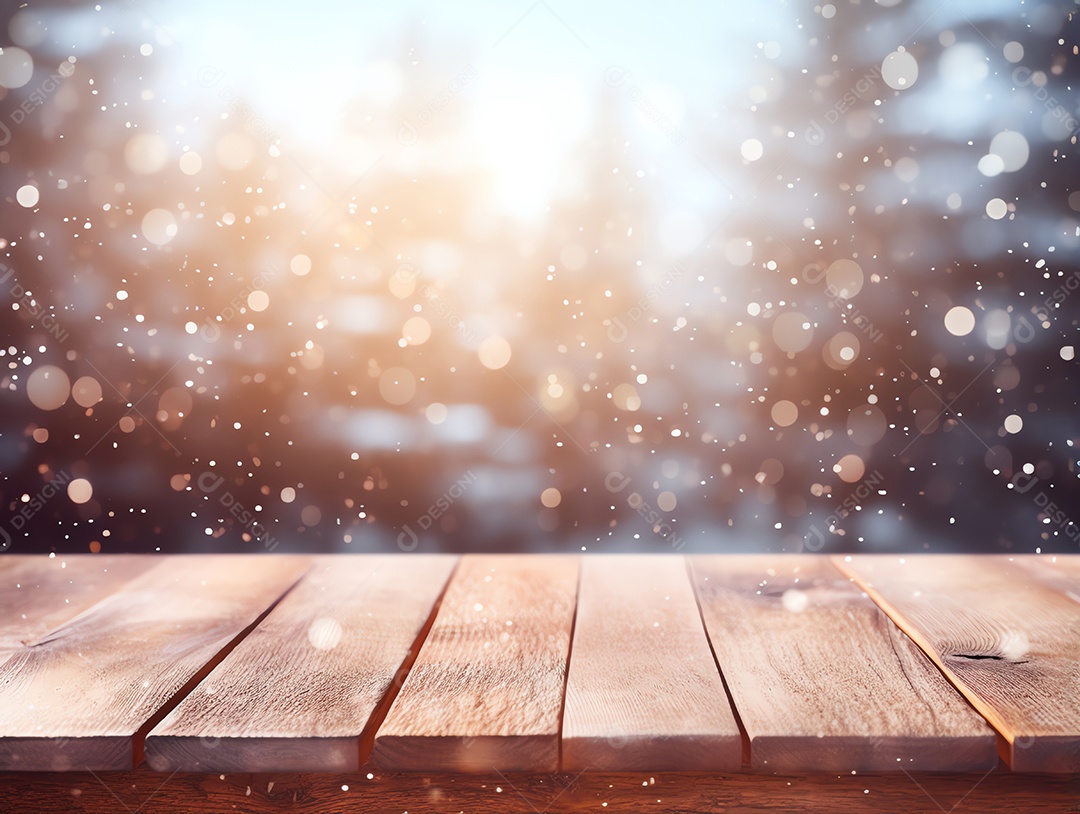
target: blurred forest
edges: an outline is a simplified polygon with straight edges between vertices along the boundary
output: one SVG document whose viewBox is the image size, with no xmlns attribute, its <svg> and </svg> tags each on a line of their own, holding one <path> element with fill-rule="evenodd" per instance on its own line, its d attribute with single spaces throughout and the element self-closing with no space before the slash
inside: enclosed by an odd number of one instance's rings
<svg viewBox="0 0 1080 814">
<path fill-rule="evenodd" d="M 393 95 L 338 75 L 330 80 L 339 110 L 333 130 L 305 136 L 291 113 L 259 107 L 258 79 L 193 61 L 170 18 L 199 12 L 146 2 L 84 6 L 53 0 L 3 8 L 0 18 L 0 294 L 4 294 L 0 416 L 0 547 L 12 552 L 261 551 L 1076 551 L 1080 540 L 1078 368 L 1080 196 L 1076 3 L 764 3 L 754 9 L 764 36 L 741 44 L 722 93 L 691 93 L 680 111 L 649 90 L 648 78 L 602 64 L 584 81 L 589 126 L 560 160 L 555 189 L 537 217 L 521 218 L 500 201 L 498 170 L 469 136 L 489 42 L 446 41 L 403 11 L 397 34 L 356 57 L 393 71 Z M 341 10 L 342 27 L 364 25 L 363 5 Z M 702 27 L 688 7 L 674 25 Z M 551 4 L 572 29 L 575 11 Z"/>
</svg>

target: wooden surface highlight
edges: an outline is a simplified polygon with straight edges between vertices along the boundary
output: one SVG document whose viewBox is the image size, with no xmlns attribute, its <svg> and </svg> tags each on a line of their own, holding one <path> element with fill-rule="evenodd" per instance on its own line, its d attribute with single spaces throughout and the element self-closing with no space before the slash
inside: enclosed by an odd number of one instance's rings
<svg viewBox="0 0 1080 814">
<path fill-rule="evenodd" d="M 684 559 L 667 555 L 583 556 L 582 569 L 562 728 L 562 768 L 567 771 L 696 770 L 731 771 L 742 766 L 742 738 L 733 715 L 703 627 Z"/>
<path fill-rule="evenodd" d="M 12 655 L 0 670 L 0 770 L 130 769 L 142 748 L 136 735 L 239 634 L 294 584 L 307 568 L 307 558 L 223 556 L 219 557 L 169 557 L 123 586 L 117 593 Z"/>
<path fill-rule="evenodd" d="M 319 557 L 302 580 L 227 658 L 146 737 L 147 762 L 158 771 L 351 771 L 360 766 L 360 738 L 378 704 L 402 677 L 399 673 L 457 561 L 452 555 L 347 555 Z"/>
<path fill-rule="evenodd" d="M 1005 739 L 1003 755 L 1015 771 L 1048 772 L 1080 772 L 1080 600 L 1080 584 L 1071 592 L 1064 590 L 1070 574 L 1077 575 L 1074 559 L 1056 566 L 1010 562 L 1008 558 L 953 555 L 910 556 L 859 555 L 836 559 L 838 566 L 853 577 L 925 651 Z"/>
<path fill-rule="evenodd" d="M 0 664 L 14 653 L 48 636 L 50 632 L 113 595 L 130 580 L 160 563 L 160 559 L 148 556 L 116 555 L 72 556 L 4 555 L 0 560 Z"/>
<path fill-rule="evenodd" d="M 824 558 L 813 556 L 727 555 L 693 558 L 695 580 L 708 632 L 739 716 L 751 740 L 751 767 L 774 771 L 811 770 L 836 771 L 985 771 L 996 765 L 996 736 L 924 655 L 888 618 Z"/>
<path fill-rule="evenodd" d="M 578 559 L 570 556 L 476 555 L 462 557 L 426 641 L 376 737 L 372 758 L 386 769 L 475 772 L 508 771 L 554 771 L 558 766 L 560 717 L 577 588 Z"/>
</svg>

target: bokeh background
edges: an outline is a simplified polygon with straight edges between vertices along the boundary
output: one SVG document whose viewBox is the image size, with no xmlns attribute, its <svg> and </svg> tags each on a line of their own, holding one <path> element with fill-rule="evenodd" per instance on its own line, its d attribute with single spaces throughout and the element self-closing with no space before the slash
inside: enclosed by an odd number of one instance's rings
<svg viewBox="0 0 1080 814">
<path fill-rule="evenodd" d="M 278 11 L 260 2 L 5 2 L 0 19 L 0 508 L 0 547 L 12 552 L 77 551 L 1077 551 L 1080 541 L 1077 471 L 1080 197 L 1077 3 L 1006 0 L 921 0 L 654 4 L 310 2 Z"/>
</svg>

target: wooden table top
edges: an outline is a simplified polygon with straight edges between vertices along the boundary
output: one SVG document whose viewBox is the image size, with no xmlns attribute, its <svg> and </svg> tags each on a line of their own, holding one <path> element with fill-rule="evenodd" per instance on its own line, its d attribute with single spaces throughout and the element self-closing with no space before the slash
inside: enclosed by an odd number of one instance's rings
<svg viewBox="0 0 1080 814">
<path fill-rule="evenodd" d="M 226 810 L 239 800 L 252 811 L 286 810 L 287 799 L 368 800 L 360 810 L 422 810 L 434 800 L 475 810 L 543 810 L 555 794 L 569 810 L 665 810 L 663 796 L 690 810 L 752 810 L 758 797 L 806 810 L 917 810 L 931 802 L 945 810 L 963 796 L 969 806 L 1005 793 L 1031 810 L 1068 811 L 1080 798 L 1080 556 L 858 555 L 831 558 L 811 555 L 409 555 L 7 556 L 0 559 L 0 805 L 10 794 L 33 794 L 39 810 L 91 810 L 117 787 L 137 797 L 166 779 L 172 790 L 154 802 L 159 810 Z"/>
</svg>

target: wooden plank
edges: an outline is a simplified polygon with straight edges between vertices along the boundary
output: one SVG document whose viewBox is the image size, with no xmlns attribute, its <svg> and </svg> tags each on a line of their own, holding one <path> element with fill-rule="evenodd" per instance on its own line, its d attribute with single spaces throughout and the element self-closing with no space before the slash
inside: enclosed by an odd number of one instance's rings
<svg viewBox="0 0 1080 814">
<path fill-rule="evenodd" d="M 739 769 L 742 761 L 742 739 L 706 637 L 684 557 L 671 555 L 583 557 L 562 731 L 562 766 L 564 770 L 647 771 L 678 770 L 719 771 Z"/>
<path fill-rule="evenodd" d="M 1080 604 L 1080 555 L 1019 555 L 1008 558 L 1013 562 L 1029 571 L 1032 577 L 1046 586 L 1063 594 L 1074 601 Z"/>
<path fill-rule="evenodd" d="M 104 812 L 151 812 L 155 814 L 325 814 L 329 812 L 363 812 L 367 814 L 537 814 L 563 812 L 630 814 L 677 812 L 700 814 L 730 814 L 756 812 L 797 812 L 808 814 L 878 814 L 883 811 L 910 814 L 967 814 L 1008 811 L 1020 814 L 1063 814 L 1076 811 L 1080 793 L 1080 779 L 1074 776 L 1017 774 L 1006 771 L 971 774 L 930 774 L 798 773 L 773 776 L 749 773 L 601 773 L 538 775 L 384 774 L 376 769 L 373 773 L 276 774 L 272 775 L 190 773 L 166 774 L 144 771 L 116 773 L 0 774 L 0 810 L 41 814 L 100 814 Z"/>
<path fill-rule="evenodd" d="M 101 555 L 50 556 L 46 555 L 7 555 L 0 559 L 0 664 L 16 652 L 48 635 L 51 631 L 109 597 L 130 580 L 157 564 L 157 558 L 146 556 Z"/>
<path fill-rule="evenodd" d="M 751 740 L 751 767 L 776 771 L 984 771 L 996 765 L 996 737 L 986 723 L 971 709 L 912 642 L 881 611 L 825 559 L 813 555 L 771 556 L 706 556 L 693 559 L 697 587 L 708 632 L 739 717 Z"/>
<path fill-rule="evenodd" d="M 307 558 L 276 556 L 171 556 L 132 581 L 105 602 L 54 630 L 49 636 L 11 656 L 0 672 L 0 770 L 129 769 L 141 759 L 141 737 L 168 703 L 211 664 L 214 657 L 281 596 L 307 570 Z"/>
<path fill-rule="evenodd" d="M 571 556 L 464 556 L 449 586 L 427 640 L 376 736 L 372 759 L 387 769 L 408 771 L 553 771 L 557 768 L 559 724 L 576 596 L 578 561 Z"/>
<path fill-rule="evenodd" d="M 361 734 L 413 650 L 454 567 L 456 557 L 435 555 L 344 556 L 319 557 L 302 580 L 242 643 L 147 736 L 146 744 L 147 763 L 159 771 L 356 771 L 361 761 Z"/>
<path fill-rule="evenodd" d="M 837 561 L 892 617 L 916 641 L 1004 738 L 1003 755 L 1015 771 L 1080 772 L 1080 603 L 1006 556 L 944 555 L 909 557 L 859 555 Z"/>
</svg>

